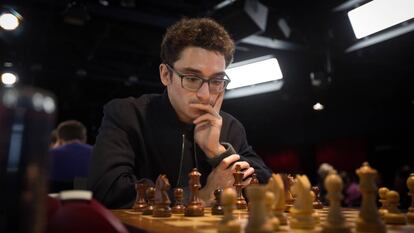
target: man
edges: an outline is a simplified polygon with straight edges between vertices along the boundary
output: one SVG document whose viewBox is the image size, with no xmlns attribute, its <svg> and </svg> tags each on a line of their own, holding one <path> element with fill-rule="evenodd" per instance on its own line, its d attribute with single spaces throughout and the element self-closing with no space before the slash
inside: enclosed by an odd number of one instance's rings
<svg viewBox="0 0 414 233">
<path fill-rule="evenodd" d="M 50 148 L 51 161 L 50 174 L 51 188 L 50 192 L 57 192 L 66 189 L 73 189 L 75 180 L 78 179 L 86 179 L 89 174 L 89 169 L 92 153 L 92 146 L 87 144 L 86 143 L 86 127 L 81 122 L 74 120 L 68 120 L 59 124 L 56 130 L 57 134 L 57 146 L 51 149 Z"/>
<path fill-rule="evenodd" d="M 234 182 L 233 174 L 236 164 L 240 164 L 244 172 L 243 186 L 249 184 L 251 175 L 255 172 L 262 183 L 270 177 L 271 172 L 247 143 L 245 131 L 241 123 L 227 113 L 220 111 L 226 86 L 230 80 L 224 72 L 233 59 L 234 43 L 224 28 L 211 19 L 185 19 L 168 28 L 161 45 L 161 63 L 159 67 L 160 78 L 167 91 L 162 95 L 144 95 L 139 98 L 116 99 L 107 104 L 104 109 L 104 116 L 93 153 L 91 173 L 89 184 L 95 198 L 110 208 L 128 208 L 132 206 L 136 195 L 133 184 L 139 179 L 146 178 L 154 181 L 159 174 L 166 174 L 173 187 L 188 187 L 188 174 L 195 166 L 202 175 L 201 180 L 200 198 L 207 203 L 215 189 L 220 188 L 231 187 Z"/>
</svg>

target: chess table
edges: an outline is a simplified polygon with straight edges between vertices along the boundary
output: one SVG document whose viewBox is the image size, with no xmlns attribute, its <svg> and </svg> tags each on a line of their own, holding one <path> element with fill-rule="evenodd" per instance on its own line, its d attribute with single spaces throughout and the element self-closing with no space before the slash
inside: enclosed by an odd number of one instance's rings
<svg viewBox="0 0 414 233">
<path fill-rule="evenodd" d="M 211 208 L 205 208 L 205 216 L 201 217 L 186 217 L 182 214 L 174 214 L 170 217 L 164 218 L 158 218 L 136 212 L 131 209 L 126 209 L 112 210 L 113 214 L 120 219 L 122 223 L 126 226 L 131 233 L 139 232 L 158 233 L 217 233 L 217 224 L 221 221 L 222 215 L 211 215 Z M 316 211 L 320 218 L 320 223 L 316 225 L 315 229 L 311 230 L 294 230 L 290 228 L 289 224 L 285 226 L 280 226 L 280 232 L 321 232 L 321 224 L 325 221 L 328 210 L 329 209 L 325 208 Z M 387 233 L 414 233 L 414 225 L 387 225 Z M 355 232 L 355 222 L 358 215 L 358 209 L 344 209 L 342 210 L 347 222 L 351 227 L 353 232 Z M 248 223 L 248 212 L 244 210 L 235 210 L 234 213 L 235 217 L 242 225 L 242 229 Z"/>
</svg>

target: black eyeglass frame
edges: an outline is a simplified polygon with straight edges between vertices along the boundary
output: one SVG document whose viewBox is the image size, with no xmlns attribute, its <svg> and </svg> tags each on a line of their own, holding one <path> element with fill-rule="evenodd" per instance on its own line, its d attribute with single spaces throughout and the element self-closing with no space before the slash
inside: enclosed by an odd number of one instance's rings
<svg viewBox="0 0 414 233">
<path fill-rule="evenodd" d="M 181 80 L 181 87 L 190 91 L 194 91 L 195 92 L 199 90 L 202 86 L 204 83 L 208 83 L 209 89 L 211 92 L 210 86 L 210 82 L 213 81 L 218 80 L 222 81 L 221 80 L 225 81 L 224 84 L 223 90 L 222 91 L 216 93 L 220 93 L 224 92 L 227 86 L 231 81 L 231 80 L 225 72 L 224 75 L 225 78 L 215 78 L 209 79 L 203 78 L 197 75 L 193 74 L 183 74 L 174 69 L 171 65 L 164 63 L 168 69 L 177 74 L 178 78 L 179 76 Z M 197 89 L 192 89 L 184 87 L 183 83 L 183 79 L 187 76 L 192 76 L 193 78 L 197 78 L 201 80 L 203 81 Z"/>
</svg>

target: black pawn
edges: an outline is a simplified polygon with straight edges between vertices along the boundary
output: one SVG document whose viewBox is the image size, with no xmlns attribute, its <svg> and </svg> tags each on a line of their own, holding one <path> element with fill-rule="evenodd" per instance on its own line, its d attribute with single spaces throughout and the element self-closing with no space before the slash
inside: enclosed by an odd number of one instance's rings
<svg viewBox="0 0 414 233">
<path fill-rule="evenodd" d="M 213 207 L 212 208 L 212 215 L 223 215 L 224 213 L 221 203 L 221 195 L 223 191 L 223 189 L 219 188 L 214 191 L 215 201 L 215 203 Z"/>
<path fill-rule="evenodd" d="M 148 204 L 146 208 L 143 211 L 143 215 L 152 215 L 153 213 L 155 200 L 155 188 L 153 187 L 148 187 L 146 191 L 146 195 L 148 200 Z"/>
<path fill-rule="evenodd" d="M 184 196 L 184 192 L 182 188 L 175 188 L 174 190 L 175 204 L 172 208 L 172 213 L 177 214 L 184 214 L 185 208 L 184 204 L 183 203 Z"/>
</svg>

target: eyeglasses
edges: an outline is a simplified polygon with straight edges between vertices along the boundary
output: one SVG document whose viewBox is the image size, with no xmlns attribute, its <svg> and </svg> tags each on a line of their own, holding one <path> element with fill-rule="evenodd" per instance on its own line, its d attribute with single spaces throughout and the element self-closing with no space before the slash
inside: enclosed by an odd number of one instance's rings
<svg viewBox="0 0 414 233">
<path fill-rule="evenodd" d="M 177 76 L 181 78 L 181 86 L 186 89 L 190 91 L 194 91 L 194 92 L 198 91 L 205 82 L 209 83 L 208 84 L 210 93 L 215 94 L 223 92 L 230 81 L 231 81 L 228 76 L 224 73 L 222 77 L 209 79 L 206 79 L 193 74 L 182 74 L 174 69 L 173 67 L 168 64 L 164 64 L 166 65 L 168 69 L 177 74 Z"/>
</svg>

